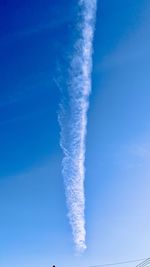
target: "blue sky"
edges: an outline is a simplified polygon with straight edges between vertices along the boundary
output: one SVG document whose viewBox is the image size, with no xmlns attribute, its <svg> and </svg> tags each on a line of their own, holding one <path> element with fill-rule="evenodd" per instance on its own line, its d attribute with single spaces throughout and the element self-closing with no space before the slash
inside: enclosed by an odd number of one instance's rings
<svg viewBox="0 0 150 267">
<path fill-rule="evenodd" d="M 72 239 L 71 229 L 68 223 L 61 166 L 62 154 L 59 144 L 59 134 L 60 130 L 57 118 L 60 95 L 58 85 L 72 42 L 72 26 L 76 15 L 75 11 L 76 1 L 59 0 L 38 1 L 1 1 L 0 10 L 0 146 L 0 266 L 5 267 L 10 266 L 14 267 L 25 266 L 33 267 L 48 266 L 54 263 L 58 266 L 86 266 L 108 262 L 145 257 L 149 257 L 150 239 L 149 229 L 150 225 L 149 207 L 150 203 L 149 193 L 150 181 L 150 125 L 149 121 L 150 107 L 150 79 L 149 75 L 150 59 L 149 49 L 150 45 L 149 19 L 150 5 L 149 0 L 98 0 L 98 7 L 94 45 L 93 66 L 93 85 L 88 116 L 88 125 L 86 163 L 86 211 L 87 251 L 81 256 L 76 256 Z"/>
</svg>

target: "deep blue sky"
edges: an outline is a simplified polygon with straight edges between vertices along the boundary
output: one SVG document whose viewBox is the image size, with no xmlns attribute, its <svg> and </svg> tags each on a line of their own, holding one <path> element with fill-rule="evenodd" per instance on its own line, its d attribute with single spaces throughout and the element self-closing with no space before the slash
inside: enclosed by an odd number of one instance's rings
<svg viewBox="0 0 150 267">
<path fill-rule="evenodd" d="M 150 0 L 98 0 L 98 9 L 94 44 L 93 67 L 93 86 L 88 117 L 87 151 L 86 158 L 86 197 L 87 251 L 82 257 L 76 257 L 74 253 L 71 230 L 68 223 L 61 169 L 62 154 L 59 145 L 59 127 L 57 119 L 58 107 L 60 98 L 59 85 L 65 77 L 65 68 L 72 43 L 77 1 L 58 0 L 16 1 L 1 0 L 0 5 L 0 204 L 0 266 L 5 267 L 10 266 L 14 267 L 25 266 L 32 267 L 49 266 L 54 263 L 58 266 L 87 266 L 108 261 L 117 261 L 148 256 L 150 244 L 150 235 L 149 231 L 150 223 L 149 209 L 150 205 L 149 191 L 150 183 L 150 104 L 150 78 L 149 74 L 150 64 L 150 17 Z"/>
</svg>

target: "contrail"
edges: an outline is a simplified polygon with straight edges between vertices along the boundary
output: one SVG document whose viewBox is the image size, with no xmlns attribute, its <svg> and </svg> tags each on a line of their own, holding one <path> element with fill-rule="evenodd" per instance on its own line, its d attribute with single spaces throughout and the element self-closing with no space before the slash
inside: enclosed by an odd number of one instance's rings
<svg viewBox="0 0 150 267">
<path fill-rule="evenodd" d="M 72 229 L 74 241 L 77 250 L 81 252 L 86 249 L 86 243 L 85 239 L 86 235 L 84 214 L 85 206 L 84 184 L 85 172 L 84 162 L 85 160 L 85 144 L 87 120 L 87 114 L 89 103 L 89 95 L 91 91 L 91 79 L 92 63 L 93 41 L 96 14 L 97 0 L 79 0 L 78 7 L 79 12 L 78 17 L 78 22 L 76 26 L 77 32 L 77 37 L 74 43 L 73 52 L 69 63 L 69 67 L 67 85 L 67 97 L 64 96 L 64 100 L 60 106 L 61 107 L 59 117 L 59 121 L 61 129 L 61 138 L 60 142 L 64 155 L 62 163 L 62 171 L 64 179 L 67 204 L 68 208 L 68 216 Z"/>
</svg>

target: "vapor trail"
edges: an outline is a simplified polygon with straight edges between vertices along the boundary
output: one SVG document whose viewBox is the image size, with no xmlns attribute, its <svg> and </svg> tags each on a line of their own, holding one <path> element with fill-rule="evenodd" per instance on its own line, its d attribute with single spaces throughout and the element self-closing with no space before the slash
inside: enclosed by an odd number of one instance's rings
<svg viewBox="0 0 150 267">
<path fill-rule="evenodd" d="M 67 84 L 67 98 L 62 102 L 59 117 L 59 121 L 61 128 L 61 139 L 60 144 L 64 153 L 64 156 L 62 164 L 63 166 L 62 170 L 64 178 L 67 204 L 69 220 L 72 228 L 74 241 L 78 251 L 83 251 L 86 249 L 85 236 L 86 236 L 84 212 L 85 206 L 84 186 L 85 170 L 84 164 L 85 158 L 85 144 L 87 120 L 87 114 L 89 103 L 89 95 L 91 91 L 91 81 L 92 61 L 93 39 L 95 23 L 97 0 L 79 0 L 78 7 L 79 12 L 78 17 L 78 22 L 76 26 L 77 32 L 77 37 L 74 45 L 73 52 L 69 64 L 69 72 Z"/>
</svg>

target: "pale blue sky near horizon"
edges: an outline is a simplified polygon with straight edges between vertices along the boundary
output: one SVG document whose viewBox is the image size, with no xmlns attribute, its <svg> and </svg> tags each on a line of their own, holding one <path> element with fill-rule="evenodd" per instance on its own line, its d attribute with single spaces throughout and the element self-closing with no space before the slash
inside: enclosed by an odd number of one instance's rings
<svg viewBox="0 0 150 267">
<path fill-rule="evenodd" d="M 70 267 L 86 267 L 103 263 L 150 257 L 150 199 L 149 195 L 150 179 L 150 79 L 149 71 L 150 65 L 150 0 L 98 0 L 98 5 L 93 57 L 92 90 L 88 115 L 88 127 L 86 145 L 86 177 L 85 181 L 87 248 L 86 252 L 80 256 L 75 253 L 71 230 L 68 222 L 61 166 L 62 154 L 59 144 L 59 127 L 57 118 L 60 95 L 57 85 L 57 80 L 59 75 L 58 66 L 62 69 L 67 52 L 68 44 L 71 39 L 72 24 L 75 16 L 75 6 L 77 1 L 58 0 L 28 1 L 17 1 L 13 3 L 8 0 L 0 3 L 0 96 L 0 223 L 0 267 L 39 267 L 52 265 Z"/>
</svg>

